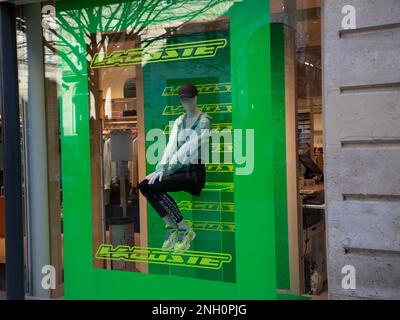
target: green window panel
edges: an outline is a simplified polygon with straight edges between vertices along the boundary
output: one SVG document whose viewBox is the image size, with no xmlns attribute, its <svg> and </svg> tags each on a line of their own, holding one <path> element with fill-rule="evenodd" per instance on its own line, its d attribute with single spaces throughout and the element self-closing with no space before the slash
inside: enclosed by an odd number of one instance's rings
<svg viewBox="0 0 400 320">
<path fill-rule="evenodd" d="M 207 9 L 189 12 L 185 20 L 198 20 L 229 16 L 230 29 L 228 33 L 219 31 L 200 34 L 184 38 L 171 36 L 169 44 L 194 40 L 204 41 L 224 38 L 228 42 L 217 49 L 214 56 L 161 62 L 162 56 L 143 67 L 143 75 L 145 86 L 145 128 L 164 128 L 168 134 L 168 120 L 176 117 L 171 115 L 160 116 L 167 105 L 176 106 L 176 81 L 183 78 L 179 66 L 189 68 L 193 65 L 215 60 L 222 69 L 218 75 L 193 72 L 191 76 L 186 73 L 185 78 L 189 78 L 203 86 L 204 104 L 231 104 L 231 112 L 209 112 L 213 119 L 213 129 L 255 129 L 254 171 L 248 176 L 233 174 L 238 165 L 207 164 L 208 183 L 203 196 L 205 201 L 218 200 L 223 203 L 234 203 L 234 212 L 217 211 L 218 219 L 211 219 L 215 211 L 206 213 L 191 210 L 186 218 L 191 221 L 213 221 L 224 224 L 234 223 L 234 232 L 199 230 L 199 237 L 211 240 L 195 244 L 195 250 L 184 257 L 173 256 L 165 257 L 158 250 L 161 239 L 157 238 L 163 227 L 155 213 L 148 209 L 149 249 L 159 261 L 171 261 L 169 265 L 151 264 L 149 274 L 98 269 L 93 267 L 94 255 L 92 241 L 92 205 L 90 143 L 90 84 L 88 80 L 91 62 L 87 60 L 86 40 L 93 34 L 146 27 L 184 19 L 173 11 L 173 4 L 160 16 L 152 21 L 138 14 L 153 2 L 143 1 L 85 1 L 69 1 L 57 1 L 57 15 L 61 44 L 58 49 L 60 59 L 59 66 L 61 77 L 60 94 L 63 189 L 64 242 L 65 272 L 65 298 L 70 299 L 244 299 L 277 299 L 275 224 L 276 191 L 275 166 L 276 161 L 274 152 L 277 121 L 272 103 L 270 46 L 269 1 L 245 0 L 240 2 L 218 1 L 228 4 L 226 11 Z M 210 255 L 201 257 L 206 265 L 215 259 L 221 262 L 221 269 L 178 266 L 180 264 L 195 261 L 193 255 Z M 167 81 L 161 80 L 157 71 L 174 66 L 175 70 Z M 125 59 L 114 62 L 107 56 L 109 66 L 122 65 L 127 62 L 126 56 L 135 57 L 136 52 L 123 52 Z M 178 196 L 177 200 L 195 202 L 199 200 L 183 194 Z M 141 257 L 136 248 L 129 248 L 130 254 L 122 257 Z M 105 257 L 110 254 L 110 248 L 104 247 L 103 252 Z M 128 5 L 132 5 L 137 9 L 126 11 Z M 147 172 L 152 171 L 152 166 L 148 165 Z M 211 89 L 212 82 L 219 84 Z M 101 14 L 106 7 L 108 14 Z"/>
</svg>

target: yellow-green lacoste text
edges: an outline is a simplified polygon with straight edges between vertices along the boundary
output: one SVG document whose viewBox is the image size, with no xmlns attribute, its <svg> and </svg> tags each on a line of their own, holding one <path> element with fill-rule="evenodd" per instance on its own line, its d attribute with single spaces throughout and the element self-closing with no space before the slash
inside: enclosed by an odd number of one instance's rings
<svg viewBox="0 0 400 320">
<path fill-rule="evenodd" d="M 193 229 L 198 230 L 208 231 L 229 232 L 235 232 L 235 224 L 232 222 L 228 222 L 208 221 L 194 221 L 186 220 L 186 221 Z"/>
<path fill-rule="evenodd" d="M 197 84 L 196 86 L 198 90 L 199 95 L 204 94 L 213 94 L 226 93 L 230 93 L 232 87 L 231 83 L 214 83 L 212 84 Z M 171 87 L 173 86 L 169 87 L 166 87 L 163 92 L 162 96 L 178 96 L 178 94 L 180 86 Z"/>
<path fill-rule="evenodd" d="M 228 202 L 216 202 L 196 201 L 182 201 L 178 203 L 178 206 L 180 210 L 185 210 L 192 211 L 190 210 L 202 211 L 206 211 L 227 212 L 234 212 L 234 203 Z"/>
<path fill-rule="evenodd" d="M 206 191 L 210 191 L 227 192 L 234 192 L 234 184 L 231 182 L 207 182 L 204 189 L 202 190 Z"/>
<path fill-rule="evenodd" d="M 233 164 L 221 164 L 215 163 L 217 164 L 211 163 L 207 164 L 206 165 L 206 171 L 210 173 L 233 173 L 234 171 L 234 169 Z"/>
<path fill-rule="evenodd" d="M 221 104 L 202 104 L 198 105 L 198 108 L 204 113 L 213 114 L 232 113 L 232 104 L 230 103 L 223 103 Z M 177 116 L 182 114 L 186 112 L 182 106 L 166 106 L 162 114 L 164 116 Z"/>
<path fill-rule="evenodd" d="M 216 39 L 214 40 L 210 40 L 168 45 L 155 47 L 143 48 L 135 48 L 127 50 L 118 50 L 114 51 L 109 54 L 102 54 L 96 53 L 91 63 L 90 67 L 93 69 L 102 68 L 119 67 L 140 64 L 143 62 L 150 63 L 185 60 L 215 57 L 219 49 L 226 47 L 227 43 L 227 39 Z"/>
<path fill-rule="evenodd" d="M 219 132 L 223 130 L 232 131 L 232 127 L 233 129 L 232 123 L 213 123 L 212 126 L 212 130 Z M 169 124 L 165 126 L 163 131 L 165 135 L 167 135 L 169 134 L 172 127 L 173 126 Z"/>
<path fill-rule="evenodd" d="M 102 244 L 98 249 L 96 255 L 96 259 L 103 260 L 134 262 L 142 262 L 154 264 L 160 264 L 196 268 L 217 270 L 221 269 L 224 263 L 229 263 L 233 260 L 231 254 L 194 251 L 185 251 L 178 253 L 171 250 L 163 250 L 159 248 L 152 248 L 121 245 L 115 246 L 107 244 Z"/>
<path fill-rule="evenodd" d="M 211 151 L 214 152 L 229 152 L 229 153 L 233 152 L 233 147 L 232 143 L 212 143 L 211 146 Z"/>
</svg>

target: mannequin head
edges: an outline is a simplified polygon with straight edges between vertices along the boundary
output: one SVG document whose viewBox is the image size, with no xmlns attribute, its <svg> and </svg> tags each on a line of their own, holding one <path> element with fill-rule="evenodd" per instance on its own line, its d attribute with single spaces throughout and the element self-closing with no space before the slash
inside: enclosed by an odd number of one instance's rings
<svg viewBox="0 0 400 320">
<path fill-rule="evenodd" d="M 198 91 L 196 87 L 192 84 L 188 83 L 180 87 L 179 92 L 179 97 L 183 107 L 185 110 L 187 114 L 193 114 L 197 112 L 197 101 Z"/>
<path fill-rule="evenodd" d="M 197 96 L 196 96 L 192 98 L 185 97 L 181 97 L 180 100 L 184 109 L 185 109 L 186 113 L 191 114 L 195 112 L 197 108 Z"/>
</svg>

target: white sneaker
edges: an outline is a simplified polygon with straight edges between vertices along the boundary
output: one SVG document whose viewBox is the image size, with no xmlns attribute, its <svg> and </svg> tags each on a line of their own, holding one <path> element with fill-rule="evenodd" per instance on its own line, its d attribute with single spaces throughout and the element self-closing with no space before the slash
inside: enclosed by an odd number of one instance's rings
<svg viewBox="0 0 400 320">
<path fill-rule="evenodd" d="M 178 237 L 178 229 L 168 228 L 167 227 L 167 231 L 164 243 L 163 242 L 162 249 L 165 250 L 174 249 L 174 247 L 177 241 Z"/>
<path fill-rule="evenodd" d="M 189 249 L 190 247 L 191 241 L 195 239 L 196 235 L 192 228 L 191 228 L 187 230 L 179 230 L 178 234 L 178 238 L 176 242 L 174 247 L 174 251 L 185 251 Z"/>
</svg>

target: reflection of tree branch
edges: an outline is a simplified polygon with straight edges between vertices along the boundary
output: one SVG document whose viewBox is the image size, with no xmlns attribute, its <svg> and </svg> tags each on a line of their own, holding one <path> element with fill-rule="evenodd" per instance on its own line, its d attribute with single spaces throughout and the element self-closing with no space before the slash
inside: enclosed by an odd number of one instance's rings
<svg viewBox="0 0 400 320">
<path fill-rule="evenodd" d="M 58 35 L 53 29 L 52 31 L 57 37 L 63 40 L 62 42 L 62 46 L 67 47 L 76 55 L 79 55 L 79 51 L 78 51 L 76 46 L 74 46 L 62 36 L 58 33 Z"/>
<path fill-rule="evenodd" d="M 66 62 L 71 69 L 75 74 L 79 74 L 80 72 L 72 62 L 70 59 L 68 59 L 69 54 L 67 54 L 61 51 L 62 50 L 57 51 L 55 47 L 48 44 L 50 43 L 45 39 L 44 40 L 44 44 L 46 48 L 47 48 L 55 54 L 57 53 L 62 59 L 65 63 Z"/>
<path fill-rule="evenodd" d="M 193 1 L 188 0 L 174 1 L 166 2 L 162 0 L 157 0 L 149 1 L 139 0 L 110 5 L 92 7 L 81 9 L 69 10 L 57 15 L 57 23 L 63 27 L 64 33 L 70 36 L 66 38 L 50 28 L 50 32 L 57 37 L 56 46 L 50 41 L 45 40 L 45 46 L 52 52 L 59 55 L 61 59 L 65 61 L 71 71 L 79 75 L 82 71 L 77 68 L 71 61 L 70 54 L 77 55 L 82 55 L 79 51 L 79 45 L 85 40 L 86 58 L 89 65 L 95 54 L 99 52 L 107 52 L 107 44 L 120 40 L 124 37 L 126 41 L 136 41 L 150 25 L 161 24 L 172 21 L 176 22 L 175 28 L 180 28 L 186 23 L 205 13 L 215 7 L 227 1 L 225 0 L 211 0 L 206 2 L 200 7 L 193 7 Z M 141 44 L 142 48 L 146 48 L 156 41 L 164 39 L 168 36 L 168 31 L 162 34 L 144 39 Z M 119 32 L 124 26 L 129 26 L 129 30 L 124 31 L 124 34 L 120 33 L 105 33 L 111 29 Z M 91 83 L 93 79 L 89 79 L 89 86 L 91 91 L 95 89 L 95 83 Z M 174 10 L 174 15 L 172 18 L 169 10 Z M 100 34 L 91 32 L 95 30 L 99 30 Z M 68 42 L 67 38 L 72 38 Z M 105 18 L 107 21 L 103 24 Z"/>
<path fill-rule="evenodd" d="M 110 28 L 111 22 L 115 21 L 112 19 L 108 19 L 108 23 L 106 24 L 104 29 L 107 30 L 111 29 Z M 122 6 L 121 2 L 116 9 L 115 11 L 114 9 L 114 12 L 118 12 L 121 8 Z M 128 14 L 125 9 L 124 11 L 123 9 L 123 14 Z M 120 18 L 118 22 L 121 23 L 122 18 L 121 20 Z M 116 27 L 117 31 L 119 29 L 118 26 Z M 113 14 L 111 11 L 110 15 L 112 16 Z M 110 8 L 108 7 L 108 9 L 112 9 Z"/>
<path fill-rule="evenodd" d="M 147 5 L 145 1 L 140 1 L 142 2 L 136 2 L 137 7 L 135 8 L 130 8 L 130 10 L 126 10 L 131 13 L 133 15 L 129 15 L 124 23 L 128 23 L 132 26 L 134 31 L 136 27 L 140 26 L 140 22 L 143 16 L 146 11 L 153 10 L 150 8 L 155 8 L 159 4 L 155 1 L 149 1 L 148 0 Z"/>
</svg>

